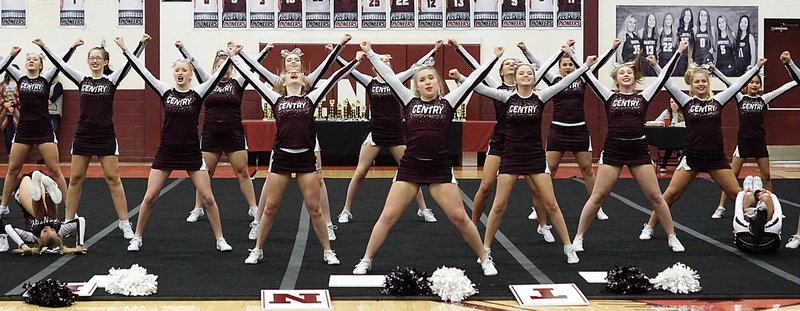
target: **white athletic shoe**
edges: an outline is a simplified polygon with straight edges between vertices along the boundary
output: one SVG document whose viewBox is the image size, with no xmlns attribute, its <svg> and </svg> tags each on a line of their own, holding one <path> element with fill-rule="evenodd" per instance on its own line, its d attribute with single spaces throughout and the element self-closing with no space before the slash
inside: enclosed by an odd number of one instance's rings
<svg viewBox="0 0 800 311">
<path fill-rule="evenodd" d="M 486 261 L 481 263 L 482 271 L 483 269 L 483 274 L 486 276 L 493 276 L 498 274 L 498 272 L 496 268 L 492 258 L 490 256 Z"/>
<path fill-rule="evenodd" d="M 800 247 L 800 235 L 794 235 L 792 236 L 791 236 L 787 243 L 785 247 L 791 249 L 795 249 L 799 247 Z"/>
<path fill-rule="evenodd" d="M 600 208 L 597 213 L 596 215 L 597 219 L 602 221 L 603 220 L 608 220 L 609 218 L 609 216 L 604 212 L 602 208 Z"/>
<path fill-rule="evenodd" d="M 724 207 L 720 206 L 717 207 L 715 211 L 712 215 L 711 218 L 714 219 L 719 219 L 723 216 L 726 209 Z"/>
<path fill-rule="evenodd" d="M 422 217 L 423 217 L 426 222 L 433 223 L 437 222 L 437 220 L 433 214 L 432 210 L 425 208 L 427 209 L 417 211 L 417 216 Z"/>
<path fill-rule="evenodd" d="M 245 264 L 256 264 L 261 260 L 263 259 L 263 251 L 260 249 L 251 249 L 249 254 L 247 258 L 244 260 Z"/>
<path fill-rule="evenodd" d="M 491 257 L 491 249 L 489 248 L 484 248 L 485 252 L 486 252 L 487 256 Z M 477 263 L 481 263 L 481 261 L 480 257 L 478 257 L 477 262 Z"/>
<path fill-rule="evenodd" d="M 62 193 L 58 187 L 57 183 L 53 179 L 46 175 L 42 174 L 41 183 L 44 187 L 45 191 L 49 196 L 54 203 L 59 205 L 62 201 Z"/>
<path fill-rule="evenodd" d="M 352 220 L 353 216 L 350 211 L 344 210 L 339 214 L 338 218 L 338 222 L 341 223 L 348 223 Z"/>
<path fill-rule="evenodd" d="M 673 234 L 668 236 L 668 245 L 671 247 L 673 252 L 684 252 L 685 250 L 684 246 L 682 244 L 678 239 L 675 234 Z"/>
<path fill-rule="evenodd" d="M 216 241 L 216 249 L 221 252 L 227 252 L 232 251 L 232 246 L 228 244 L 224 238 L 220 238 L 220 239 Z"/>
<path fill-rule="evenodd" d="M 371 268 L 372 264 L 371 260 L 367 259 L 361 259 L 352 272 L 354 274 L 359 275 L 363 275 L 367 273 Z"/>
<path fill-rule="evenodd" d="M 9 214 L 10 212 L 10 210 L 8 206 L 0 206 L 0 216 Z"/>
<path fill-rule="evenodd" d="M 254 221 L 250 223 L 250 230 L 248 234 L 248 239 L 251 240 L 257 240 L 258 235 L 259 231 L 259 222 L 255 221 Z"/>
<path fill-rule="evenodd" d="M 7 234 L 0 234 L 0 252 L 5 252 L 9 250 L 9 246 L 7 236 Z"/>
<path fill-rule="evenodd" d="M 555 239 L 551 231 L 552 226 L 550 225 L 546 225 L 544 226 L 539 226 L 537 230 L 538 233 L 543 236 L 544 240 L 549 243 L 551 243 L 555 242 Z"/>
<path fill-rule="evenodd" d="M 253 207 L 249 207 L 248 214 L 251 217 L 255 217 L 258 211 L 258 207 L 256 206 L 251 206 Z"/>
<path fill-rule="evenodd" d="M 750 191 L 754 190 L 753 187 L 753 183 L 754 179 L 753 176 L 748 176 L 744 179 L 743 184 L 743 190 L 745 191 L 749 189 Z"/>
<path fill-rule="evenodd" d="M 654 229 L 651 227 L 646 223 L 645 223 L 639 237 L 640 240 L 650 240 L 652 236 Z"/>
<path fill-rule="evenodd" d="M 584 251 L 583 242 L 583 237 L 581 236 L 576 236 L 573 241 L 572 246 L 574 251 L 577 252 L 582 252 Z"/>
<path fill-rule="evenodd" d="M 194 208 L 186 219 L 186 222 L 192 223 L 197 222 L 199 218 L 205 215 L 204 209 L 200 208 Z"/>
<path fill-rule="evenodd" d="M 334 241 L 337 239 L 336 235 L 334 231 L 335 229 L 339 229 L 334 225 L 332 224 L 328 224 L 327 227 L 327 232 L 329 241 Z"/>
<path fill-rule="evenodd" d="M 573 245 L 565 245 L 564 248 L 564 253 L 567 257 L 567 263 L 570 264 L 576 264 L 580 261 L 578 256 L 577 256 L 575 248 L 573 243 Z"/>
<path fill-rule="evenodd" d="M 127 251 L 132 252 L 138 252 L 143 244 L 142 237 L 138 237 L 134 236 L 129 242 L 129 244 L 127 248 Z"/>
<path fill-rule="evenodd" d="M 757 191 L 764 190 L 763 185 L 762 179 L 758 176 L 754 176 L 753 179 L 752 185 L 753 189 L 753 191 Z"/>
<path fill-rule="evenodd" d="M 41 188 L 42 182 L 42 178 L 43 174 L 39 171 L 35 171 L 30 175 L 31 183 L 29 188 L 29 192 L 31 199 L 35 202 L 40 201 L 42 197 Z"/>
<path fill-rule="evenodd" d="M 123 232 L 123 237 L 126 239 L 132 239 L 134 236 L 134 232 L 132 228 L 132 225 L 129 220 L 120 220 L 118 224 L 119 229 Z"/>
<path fill-rule="evenodd" d="M 338 265 L 341 263 L 340 262 L 335 253 L 335 251 L 331 250 L 325 250 L 323 253 L 323 260 L 329 265 Z"/>
<path fill-rule="evenodd" d="M 538 215 L 537 215 L 536 211 L 533 206 L 531 206 L 532 212 L 528 215 L 528 219 L 533 220 L 534 220 L 538 219 Z"/>
</svg>

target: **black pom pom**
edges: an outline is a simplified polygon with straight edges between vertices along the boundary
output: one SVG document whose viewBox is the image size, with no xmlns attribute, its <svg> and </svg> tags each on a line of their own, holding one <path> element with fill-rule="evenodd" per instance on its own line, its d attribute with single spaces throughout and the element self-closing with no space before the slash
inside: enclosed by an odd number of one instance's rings
<svg viewBox="0 0 800 311">
<path fill-rule="evenodd" d="M 430 284 L 428 280 L 429 276 L 426 272 L 418 272 L 415 268 L 401 267 L 398 266 L 390 273 L 385 277 L 385 284 L 381 291 L 382 294 L 399 296 L 424 295 L 431 293 Z"/>
<path fill-rule="evenodd" d="M 608 271 L 607 278 L 606 288 L 614 293 L 625 294 L 633 294 L 646 293 L 652 289 L 652 285 L 649 281 L 648 277 L 643 273 L 637 265 L 630 265 L 622 267 L 616 265 Z"/>
<path fill-rule="evenodd" d="M 26 295 L 25 302 L 28 303 L 48 307 L 66 307 L 71 305 L 75 302 L 76 296 L 66 285 L 66 284 L 54 279 L 48 279 L 44 280 L 41 280 L 32 285 L 28 283 L 24 284 L 23 287 L 26 291 Z"/>
</svg>

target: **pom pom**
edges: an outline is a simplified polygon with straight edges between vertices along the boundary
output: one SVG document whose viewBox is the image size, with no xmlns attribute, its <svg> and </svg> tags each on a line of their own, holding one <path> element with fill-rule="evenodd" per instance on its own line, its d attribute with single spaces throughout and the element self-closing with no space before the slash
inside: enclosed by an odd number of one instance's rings
<svg viewBox="0 0 800 311">
<path fill-rule="evenodd" d="M 382 294 L 399 296 L 424 295 L 431 293 L 430 284 L 428 280 L 428 274 L 424 272 L 418 272 L 415 268 L 401 267 L 398 266 L 390 273 L 385 277 L 385 284 L 381 291 Z"/>
<path fill-rule="evenodd" d="M 656 289 L 661 289 L 669 291 L 673 293 L 680 293 L 684 294 L 696 292 L 701 290 L 699 279 L 700 278 L 696 271 L 679 262 L 659 273 L 655 278 L 650 280 Z"/>
<path fill-rule="evenodd" d="M 66 285 L 66 284 L 54 279 L 47 279 L 45 280 L 41 280 L 32 285 L 28 283 L 24 284 L 23 287 L 26 291 L 24 295 L 26 303 L 34 304 L 39 306 L 50 307 L 66 307 L 71 305 L 75 302 L 76 296 Z"/>
<path fill-rule="evenodd" d="M 464 271 L 456 268 L 442 267 L 433 272 L 433 273 L 429 279 L 431 284 L 430 287 L 433 293 L 439 295 L 443 301 L 455 302 L 457 303 L 478 292 L 471 280 L 464 274 Z"/>
<path fill-rule="evenodd" d="M 148 274 L 146 269 L 136 264 L 133 264 L 130 269 L 119 269 L 111 268 L 109 271 L 109 282 L 106 287 L 106 291 L 111 294 L 120 294 L 128 296 L 144 296 L 156 293 L 157 289 L 157 275 Z"/>
<path fill-rule="evenodd" d="M 643 273 L 637 265 L 630 265 L 622 267 L 616 265 L 608 271 L 606 281 L 607 279 L 606 288 L 614 293 L 625 294 L 632 294 L 645 293 L 652 289 L 652 287 L 647 276 Z"/>
</svg>

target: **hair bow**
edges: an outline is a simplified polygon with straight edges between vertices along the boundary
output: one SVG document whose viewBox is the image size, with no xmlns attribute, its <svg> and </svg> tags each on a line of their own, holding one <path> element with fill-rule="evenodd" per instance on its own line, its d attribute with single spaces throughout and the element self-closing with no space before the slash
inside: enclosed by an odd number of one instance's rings
<svg viewBox="0 0 800 311">
<path fill-rule="evenodd" d="M 433 67 L 435 63 L 435 61 L 433 57 L 430 57 L 424 61 L 421 65 L 421 67 Z"/>
<path fill-rule="evenodd" d="M 286 57 L 290 54 L 295 54 L 298 56 L 303 56 L 303 54 L 300 48 L 296 48 L 290 51 L 286 49 L 281 50 L 281 57 Z"/>
<path fill-rule="evenodd" d="M 634 67 L 634 65 L 635 65 L 633 61 L 628 61 L 630 62 L 620 63 L 615 63 L 613 64 L 613 68 L 616 69 L 622 67 Z"/>
</svg>

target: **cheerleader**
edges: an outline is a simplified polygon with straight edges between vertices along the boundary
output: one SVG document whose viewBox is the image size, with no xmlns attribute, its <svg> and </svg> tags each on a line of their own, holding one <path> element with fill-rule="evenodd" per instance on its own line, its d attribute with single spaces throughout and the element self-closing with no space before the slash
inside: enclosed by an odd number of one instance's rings
<svg viewBox="0 0 800 311">
<path fill-rule="evenodd" d="M 398 164 L 406 148 L 406 138 L 403 129 L 403 117 L 401 111 L 401 105 L 385 80 L 373 68 L 374 77 L 368 76 L 356 70 L 351 71 L 351 76 L 366 89 L 370 104 L 370 117 L 369 132 L 360 149 L 358 165 L 354 174 L 349 184 L 344 207 L 338 218 L 338 223 L 349 223 L 352 219 L 352 204 L 363 180 L 366 176 L 371 165 L 382 149 L 387 148 Z M 417 68 L 424 66 L 427 61 L 432 58 L 441 46 L 443 42 L 439 39 L 431 51 L 421 58 L 408 69 L 397 74 L 398 79 L 404 83 L 411 78 Z M 422 192 L 420 190 L 415 197 L 418 208 L 417 215 L 424 218 L 426 222 L 437 222 L 432 210 L 427 208 Z M 391 68 L 391 54 L 382 54 L 381 61 Z M 342 67 L 346 64 L 342 57 L 337 57 L 337 61 Z"/>
<path fill-rule="evenodd" d="M 539 193 L 540 206 L 544 207 L 551 218 L 564 246 L 564 252 L 567 256 L 567 262 L 571 264 L 578 263 L 579 260 L 571 243 L 566 224 L 556 201 L 544 151 L 541 140 L 541 118 L 545 103 L 569 86 L 593 65 L 597 60 L 594 55 L 586 59 L 588 65 L 574 71 L 553 85 L 540 91 L 534 91 L 534 66 L 526 64 L 517 66 L 515 70 L 515 90 L 503 90 L 491 88 L 479 84 L 474 91 L 506 104 L 506 122 L 505 141 L 503 153 L 500 163 L 497 190 L 488 221 L 484 241 L 484 248 L 490 253 L 490 248 L 503 216 L 514 184 L 520 175 L 526 175 L 535 185 Z M 463 80 L 462 76 L 455 70 L 451 72 L 451 77 Z M 561 48 L 568 54 L 572 53 L 571 49 L 566 45 Z"/>
<path fill-rule="evenodd" d="M 798 84 L 800 73 L 793 70 L 797 68 L 791 60 L 789 51 L 782 52 L 781 58 L 793 79 L 779 88 L 762 96 L 762 79 L 760 75 L 754 75 L 745 88 L 746 96 L 738 92 L 735 96 L 739 118 L 738 138 L 731 165 L 734 176 L 738 176 L 745 160 L 753 157 L 757 162 L 764 188 L 773 191 L 770 174 L 769 156 L 765 140 L 764 119 L 764 114 L 768 108 L 769 103 Z M 711 218 L 721 218 L 725 210 L 724 205 L 727 197 L 723 191 L 720 198 L 719 206 L 715 211 Z M 727 87 L 733 83 L 715 66 L 710 66 L 712 71 Z"/>
<path fill-rule="evenodd" d="M 283 194 L 294 172 L 297 176 L 297 181 L 303 197 L 305 205 L 310 215 L 313 227 L 323 249 L 323 260 L 330 265 L 336 265 L 340 263 L 331 247 L 320 205 L 320 196 L 319 169 L 316 165 L 315 153 L 313 149 L 316 133 L 314 126 L 314 115 L 317 105 L 338 82 L 359 64 L 362 53 L 357 53 L 356 59 L 337 71 L 317 88 L 310 89 L 310 83 L 300 71 L 290 69 L 282 74 L 273 86 L 275 90 L 265 83 L 261 82 L 257 75 L 249 71 L 249 66 L 238 57 L 234 57 L 240 50 L 242 46 L 236 46 L 229 51 L 235 66 L 255 88 L 271 107 L 275 113 L 277 130 L 268 180 L 264 191 L 270 194 L 267 198 L 263 214 L 259 225 L 256 245 L 245 260 L 245 264 L 255 264 L 263 258 L 263 245 L 272 227 Z"/>
<path fill-rule="evenodd" d="M 780 245 L 783 214 L 780 201 L 776 195 L 763 188 L 762 182 L 758 176 L 747 176 L 743 183 L 743 190 L 737 194 L 735 205 L 735 215 L 733 219 L 734 243 L 739 250 L 748 253 L 770 253 L 776 251 Z"/>
<path fill-rule="evenodd" d="M 642 71 L 637 67 L 641 64 L 639 60 L 620 65 L 612 71 L 611 76 L 619 90 L 614 92 L 603 85 L 592 75 L 585 75 L 588 79 L 588 83 L 603 102 L 608 119 L 608 133 L 600 159 L 596 182 L 591 195 L 582 210 L 577 233 L 573 241 L 576 251 L 583 251 L 584 235 L 588 230 L 597 210 L 608 197 L 621 172 L 623 166 L 627 165 L 631 173 L 653 209 L 655 214 L 662 222 L 662 226 L 668 235 L 668 244 L 674 252 L 681 252 L 685 250 L 675 234 L 669 209 L 661 193 L 649 153 L 644 131 L 644 125 L 648 106 L 674 69 L 677 60 L 688 47 L 689 42 L 681 42 L 676 52 L 668 63 L 667 69 L 660 73 L 655 82 L 639 93 L 634 93 L 636 84 L 642 77 Z"/>
<path fill-rule="evenodd" d="M 26 54 L 25 71 L 9 65 L 19 52 L 20 48 L 16 46 L 12 48 L 10 56 L 0 59 L 0 73 L 7 71 L 17 81 L 20 106 L 20 116 L 9 157 L 8 170 L 4 180 L 2 201 L 0 203 L 0 216 L 4 215 L 9 213 L 8 204 L 22 166 L 30 151 L 35 148 L 39 151 L 44 160 L 47 171 L 56 182 L 61 193 L 66 193 L 67 187 L 66 182 L 60 168 L 59 155 L 56 136 L 48 115 L 48 108 L 51 82 L 58 73 L 58 67 L 53 67 L 43 71 L 43 55 L 36 53 Z M 67 62 L 76 48 L 83 44 L 83 40 L 76 40 L 62 58 Z M 70 221 L 75 215 L 75 210 L 67 210 L 66 216 Z"/>
<path fill-rule="evenodd" d="M 686 72 L 685 80 L 690 87 L 691 96 L 683 93 L 672 83 L 668 81 L 665 86 L 671 95 L 681 107 L 685 118 L 687 131 L 686 144 L 683 151 L 684 155 L 663 195 L 666 203 L 670 206 L 679 199 L 688 185 L 701 172 L 707 172 L 717 184 L 730 199 L 734 200 L 741 189 L 724 153 L 723 137 L 721 128 L 722 108 L 756 74 L 766 60 L 761 58 L 757 65 L 744 74 L 725 90 L 715 95 L 711 92 L 709 82 L 710 72 L 701 68 L 693 68 Z M 649 220 L 644 226 L 639 239 L 650 239 L 653 227 L 660 221 L 651 215 Z M 656 66 L 655 61 L 651 62 L 651 66 Z M 656 67 L 656 72 L 661 69 Z"/>
<path fill-rule="evenodd" d="M 421 185 L 429 185 L 432 196 L 443 209 L 451 222 L 457 227 L 463 238 L 480 258 L 484 275 L 496 275 L 497 271 L 491 259 L 482 246 L 477 228 L 465 214 L 463 205 L 447 154 L 448 134 L 456 108 L 464 101 L 471 90 L 482 81 L 503 53 L 503 47 L 496 47 L 493 59 L 474 71 L 463 84 L 446 95 L 442 95 L 444 81 L 432 67 L 423 67 L 414 74 L 413 81 L 415 91 L 406 88 L 389 67 L 382 62 L 379 55 L 373 51 L 369 41 L 362 41 L 361 47 L 367 54 L 373 66 L 387 82 L 405 107 L 405 115 L 408 128 L 407 135 L 408 139 L 407 148 L 401 160 L 397 174 L 387 197 L 382 214 L 373 227 L 369 241 L 363 257 L 353 270 L 353 274 L 365 274 L 372 268 L 372 259 L 385 240 L 391 228 L 401 215 L 403 210 L 419 190 Z"/>
<path fill-rule="evenodd" d="M 92 48 L 88 54 L 87 63 L 91 71 L 90 75 L 83 74 L 53 54 L 40 38 L 33 42 L 39 45 L 47 57 L 60 70 L 79 88 L 81 98 L 79 119 L 71 150 L 70 182 L 66 198 L 66 210 L 75 213 L 79 205 L 88 167 L 92 157 L 98 156 L 118 219 L 118 226 L 127 240 L 133 238 L 134 234 L 128 215 L 128 207 L 123 185 L 119 173 L 119 149 L 114 129 L 113 118 L 114 97 L 117 88 L 130 69 L 130 65 L 126 63 L 122 69 L 114 72 L 109 67 L 110 56 L 104 46 Z M 138 57 L 151 37 L 146 33 L 133 53 Z"/>
<path fill-rule="evenodd" d="M 231 62 L 226 61 L 219 70 L 206 81 L 194 88 L 190 87 L 193 76 L 191 62 L 184 60 L 176 61 L 173 65 L 173 77 L 176 85 L 172 88 L 151 74 L 139 58 L 129 51 L 122 37 L 117 37 L 115 41 L 133 67 L 145 81 L 161 98 L 164 111 L 164 123 L 162 127 L 161 140 L 149 173 L 147 190 L 141 203 L 134 237 L 130 240 L 127 250 L 131 252 L 139 251 L 143 243 L 143 236 L 147 222 L 153 211 L 156 202 L 167 178 L 173 170 L 185 170 L 190 177 L 200 196 L 214 234 L 217 250 L 222 252 L 231 251 L 232 247 L 226 241 L 223 236 L 218 207 L 212 192 L 206 167 L 202 157 L 197 130 L 199 116 L 203 101 L 213 90 L 214 86 L 221 80 Z"/>
</svg>

